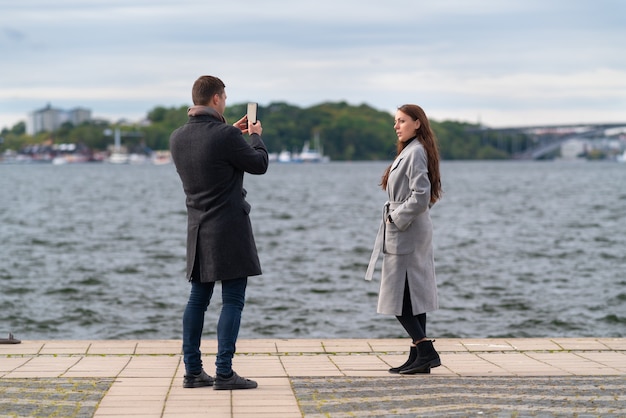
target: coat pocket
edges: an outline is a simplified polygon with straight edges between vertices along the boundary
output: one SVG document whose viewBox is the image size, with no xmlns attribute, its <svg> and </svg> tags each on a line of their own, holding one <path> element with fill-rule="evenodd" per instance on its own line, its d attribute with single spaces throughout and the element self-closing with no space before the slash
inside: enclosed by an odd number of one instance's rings
<svg viewBox="0 0 626 418">
<path fill-rule="evenodd" d="M 383 252 L 387 254 L 402 255 L 409 254 L 415 251 L 416 245 L 416 240 L 412 232 L 412 226 L 403 231 L 399 230 L 395 224 L 386 223 L 384 233 L 384 243 Z"/>
</svg>

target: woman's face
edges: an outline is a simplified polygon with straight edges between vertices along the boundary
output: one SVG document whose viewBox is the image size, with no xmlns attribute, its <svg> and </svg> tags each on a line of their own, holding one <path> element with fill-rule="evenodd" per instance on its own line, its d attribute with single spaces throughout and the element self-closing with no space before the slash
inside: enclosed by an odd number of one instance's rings
<svg viewBox="0 0 626 418">
<path fill-rule="evenodd" d="M 417 131 L 420 126 L 419 120 L 413 120 L 411 117 L 399 110 L 398 110 L 395 117 L 394 128 L 400 142 L 405 142 L 410 139 L 416 136 Z"/>
</svg>

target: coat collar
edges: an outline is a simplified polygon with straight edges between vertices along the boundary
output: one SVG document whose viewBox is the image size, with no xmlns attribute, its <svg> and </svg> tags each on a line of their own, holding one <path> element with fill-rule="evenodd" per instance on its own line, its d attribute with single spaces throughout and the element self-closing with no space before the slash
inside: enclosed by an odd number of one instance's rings
<svg viewBox="0 0 626 418">
<path fill-rule="evenodd" d="M 419 142 L 419 141 L 416 136 L 415 138 L 411 139 L 409 144 L 403 149 L 393 162 L 391 170 L 392 172 L 399 165 L 402 160 L 407 154 L 411 152 L 412 149 L 416 147 Z"/>
<path fill-rule="evenodd" d="M 187 113 L 189 117 L 202 116 L 210 116 L 221 121 L 225 123 L 226 121 L 224 117 L 216 110 L 207 106 L 195 105 L 187 109 Z"/>
<path fill-rule="evenodd" d="M 419 141 L 417 137 L 414 137 L 414 138 L 410 140 L 410 142 L 401 152 L 398 156 L 399 157 L 404 157 L 407 153 L 411 152 L 411 150 L 419 144 Z"/>
</svg>

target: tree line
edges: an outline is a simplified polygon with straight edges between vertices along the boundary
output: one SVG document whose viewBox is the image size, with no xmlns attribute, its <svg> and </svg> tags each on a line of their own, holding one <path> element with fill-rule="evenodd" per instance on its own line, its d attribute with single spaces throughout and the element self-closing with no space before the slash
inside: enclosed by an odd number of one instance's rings
<svg viewBox="0 0 626 418">
<path fill-rule="evenodd" d="M 395 155 L 395 133 L 393 129 L 394 116 L 387 112 L 375 109 L 366 104 L 352 105 L 345 102 L 328 102 L 304 108 L 282 102 L 275 102 L 265 106 L 259 106 L 258 117 L 263 122 L 263 138 L 270 152 L 291 151 L 300 151 L 304 143 L 318 137 L 323 148 L 323 152 L 333 160 L 391 160 Z M 21 121 L 10 129 L 6 128 L 0 132 L 0 154 L 8 149 L 17 151 L 26 146 L 44 143 L 72 143 L 96 150 L 105 150 L 114 143 L 110 131 L 115 128 L 122 130 L 122 142 L 131 152 L 135 150 L 164 150 L 169 148 L 169 137 L 172 131 L 187 121 L 187 105 L 178 107 L 157 106 L 147 113 L 147 123 L 129 124 L 113 124 L 109 122 L 95 120 L 75 126 L 68 122 L 53 132 L 42 132 L 35 135 L 27 135 L 25 123 Z M 514 151 L 520 151 L 518 144 L 525 143 L 517 136 L 491 132 L 475 124 L 453 121 L 431 121 L 431 126 L 438 139 L 441 157 L 445 160 L 509 159 Z M 233 123 L 246 113 L 247 103 L 228 106 L 224 115 L 229 123 Z M 124 132 L 129 134 L 126 138 Z"/>
</svg>

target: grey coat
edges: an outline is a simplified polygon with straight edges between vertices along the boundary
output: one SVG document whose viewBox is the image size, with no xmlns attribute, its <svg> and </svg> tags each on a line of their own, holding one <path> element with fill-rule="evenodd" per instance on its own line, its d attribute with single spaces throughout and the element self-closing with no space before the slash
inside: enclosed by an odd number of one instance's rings
<svg viewBox="0 0 626 418">
<path fill-rule="evenodd" d="M 430 204 L 430 187 L 426 153 L 421 143 L 415 138 L 398 156 L 392 164 L 387 186 L 388 200 L 383 209 L 382 220 L 375 247 L 365 279 L 371 280 L 376 261 L 381 250 L 383 254 L 382 274 L 377 312 L 397 316 L 402 314 L 403 294 L 406 279 L 410 290 L 412 309 L 414 315 L 439 309 L 436 284 L 432 238 L 433 231 L 429 212 Z M 385 222 L 389 215 L 394 223 Z"/>
<path fill-rule="evenodd" d="M 173 132 L 170 137 L 170 151 L 185 192 L 188 218 L 186 278 L 209 282 L 252 276 L 262 274 L 249 216 L 251 207 L 245 199 L 246 192 L 243 186 L 244 172 L 263 175 L 269 166 L 267 150 L 260 136 L 255 134 L 250 136 L 250 144 L 246 141 L 239 129 L 225 123 L 214 115 L 190 116 L 187 123 Z"/>
</svg>

